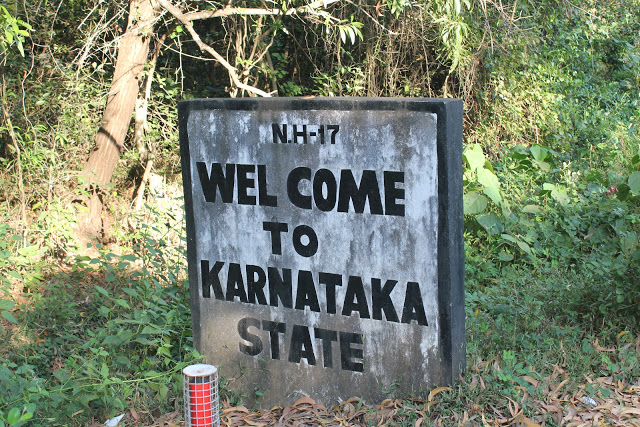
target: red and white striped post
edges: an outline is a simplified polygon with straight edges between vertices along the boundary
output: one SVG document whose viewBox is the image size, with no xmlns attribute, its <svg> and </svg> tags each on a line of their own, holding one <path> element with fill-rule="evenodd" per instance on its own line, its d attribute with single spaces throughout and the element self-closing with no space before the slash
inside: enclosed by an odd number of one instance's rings
<svg viewBox="0 0 640 427">
<path fill-rule="evenodd" d="M 190 427 L 219 427 L 220 423 L 219 409 L 218 378 L 217 368 L 211 365 L 199 364 L 191 365 L 183 369 L 183 383 L 185 414 L 185 426 Z"/>
</svg>

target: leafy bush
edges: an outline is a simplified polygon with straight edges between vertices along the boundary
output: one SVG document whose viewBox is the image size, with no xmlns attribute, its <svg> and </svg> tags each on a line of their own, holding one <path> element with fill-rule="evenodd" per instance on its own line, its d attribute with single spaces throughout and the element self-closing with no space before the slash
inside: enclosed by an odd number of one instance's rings
<svg viewBox="0 0 640 427">
<path fill-rule="evenodd" d="M 608 4 L 594 15 L 573 7 L 559 11 L 549 2 L 535 10 L 520 4 L 526 14 L 520 24 L 530 23 L 534 36 L 519 38 L 518 55 L 487 55 L 489 80 L 481 102 L 486 108 L 471 112 L 477 122 L 468 134 L 468 145 L 465 151 L 465 223 L 468 241 L 468 259 L 474 264 L 481 253 L 488 264 L 480 269 L 472 264 L 469 273 L 471 291 L 478 290 L 475 278 L 481 283 L 504 272 L 504 267 L 544 269 L 552 268 L 575 281 L 543 297 L 558 303 L 546 306 L 549 312 L 554 310 L 590 322 L 605 318 L 628 322 L 635 327 L 640 323 L 639 236 L 638 216 L 640 183 L 640 139 L 636 124 L 640 116 L 639 79 L 629 71 L 635 69 L 640 47 L 640 24 L 623 6 Z M 626 7 L 638 7 L 637 2 L 629 1 Z"/>
<path fill-rule="evenodd" d="M 20 322 L 4 333 L 11 344 L 0 356 L 0 407 L 14 408 L 3 417 L 11 426 L 17 412 L 33 415 L 32 425 L 47 425 L 72 421 L 79 424 L 93 420 L 112 416 L 126 408 L 168 409 L 171 402 L 181 398 L 181 369 L 200 357 L 192 348 L 188 288 L 185 277 L 184 244 L 174 245 L 175 237 L 167 232 L 176 226 L 172 223 L 148 227 L 143 225 L 132 237 L 134 241 L 131 253 L 118 254 L 97 246 L 99 257 L 75 257 L 69 268 L 50 270 L 44 273 L 46 280 L 33 287 L 26 303 L 20 304 L 13 313 Z M 13 265 L 5 264 L 5 268 L 15 272 Z"/>
</svg>

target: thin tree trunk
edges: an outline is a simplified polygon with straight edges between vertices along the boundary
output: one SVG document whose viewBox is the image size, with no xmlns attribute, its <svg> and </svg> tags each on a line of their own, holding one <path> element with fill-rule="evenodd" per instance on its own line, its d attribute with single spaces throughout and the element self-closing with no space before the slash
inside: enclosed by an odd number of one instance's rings
<svg viewBox="0 0 640 427">
<path fill-rule="evenodd" d="M 95 148 L 84 167 L 82 174 L 90 189 L 89 211 L 84 221 L 84 232 L 95 237 L 102 232 L 102 202 L 100 189 L 110 182 L 122 150 L 125 137 L 131 120 L 140 86 L 141 77 L 149 52 L 149 41 L 153 27 L 150 25 L 156 14 L 151 0 L 131 0 L 130 4 L 127 31 L 120 41 L 112 85 L 108 95 L 101 125 L 95 138 Z"/>
<path fill-rule="evenodd" d="M 134 140 L 139 152 L 141 162 L 145 164 L 145 169 L 139 186 L 134 195 L 133 209 L 137 211 L 141 208 L 143 202 L 145 187 L 154 164 L 155 150 L 152 144 L 147 147 L 144 140 L 148 125 L 147 121 L 148 117 L 148 106 L 151 95 L 151 90 L 153 78 L 159 55 L 164 42 L 167 36 L 173 32 L 175 26 L 171 26 L 169 30 L 158 39 L 151 58 L 146 78 L 145 85 L 144 98 L 139 98 L 136 103 L 135 125 L 134 134 Z"/>
<path fill-rule="evenodd" d="M 24 244 L 26 245 L 26 233 L 24 229 L 27 227 L 27 221 L 26 206 L 27 204 L 25 192 L 23 184 L 23 171 L 21 159 L 21 152 L 12 122 L 10 113 L 7 108 L 8 104 L 6 96 L 6 84 L 4 74 L 2 77 L 2 85 L 0 90 L 0 94 L 2 106 L 2 112 L 4 116 L 7 129 L 11 139 L 15 152 L 17 173 L 18 177 L 17 182 L 19 191 L 20 201 L 21 225 L 23 229 L 21 232 Z"/>
</svg>

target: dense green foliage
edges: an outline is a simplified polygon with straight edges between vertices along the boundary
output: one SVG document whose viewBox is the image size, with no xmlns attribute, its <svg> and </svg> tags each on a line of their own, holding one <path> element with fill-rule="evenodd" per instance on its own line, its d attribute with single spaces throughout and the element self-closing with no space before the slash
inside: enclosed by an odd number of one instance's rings
<svg viewBox="0 0 640 427">
<path fill-rule="evenodd" d="M 104 412 L 98 408 L 123 411 L 132 403 L 140 409 L 145 409 L 145 401 L 150 395 L 162 402 L 161 409 L 170 409 L 168 395 L 176 396 L 181 393 L 181 369 L 199 356 L 190 350 L 191 330 L 183 262 L 184 244 L 165 240 L 167 227 L 175 224 L 167 224 L 163 227 L 141 225 L 139 233 L 130 234 L 132 252 L 124 255 L 117 255 L 97 245 L 95 257 L 77 256 L 72 268 L 60 270 L 40 261 L 41 274 L 34 277 L 25 277 L 27 303 L 20 311 L 20 328 L 14 332 L 10 346 L 0 354 L 0 403 L 29 412 L 40 407 L 37 418 L 42 425 L 59 425 L 74 419 L 78 422 Z M 22 257 L 7 256 L 8 261 L 19 263 Z M 29 265 L 28 271 L 37 266 Z M 20 274 L 11 270 L 16 277 Z"/>
<path fill-rule="evenodd" d="M 553 17 L 538 28 L 539 36 L 529 34 L 538 41 L 527 45 L 527 51 L 515 63 L 513 58 L 491 72 L 491 93 L 483 96 L 488 109 L 469 139 L 477 141 L 497 159 L 492 166 L 499 180 L 493 187 L 485 182 L 480 188 L 501 212 L 491 209 L 475 218 L 484 231 L 467 222 L 467 230 L 472 246 L 482 248 L 482 257 L 486 258 L 488 248 L 492 259 L 489 266 L 498 270 L 516 261 L 516 270 L 551 266 L 572 282 L 571 286 L 558 286 L 556 279 L 547 300 L 561 312 L 593 322 L 614 314 L 627 319 L 629 326 L 636 327 L 640 308 L 640 253 L 638 245 L 640 188 L 637 181 L 640 162 L 638 139 L 640 116 L 638 65 L 639 60 L 637 8 L 622 9 L 623 5 L 615 4 L 608 10 L 601 6 L 598 13 L 608 12 L 607 18 L 579 13 Z M 487 189 L 497 188 L 499 183 L 503 202 L 497 201 Z M 467 148 L 466 160 L 472 171 L 472 148 L 481 149 L 475 145 Z M 473 176 L 469 181 L 475 192 L 479 190 Z M 525 59 L 530 67 L 522 66 Z"/>
<path fill-rule="evenodd" d="M 640 332 L 640 1 L 502 2 L 500 7 L 484 2 L 387 0 L 374 4 L 337 2 L 331 12 L 341 20 L 331 27 L 285 16 L 266 20 L 238 16 L 198 22 L 196 28 L 246 76 L 248 83 L 281 96 L 456 96 L 465 100 L 465 220 L 468 356 L 470 367 L 480 361 L 499 360 L 503 369 L 482 371 L 488 392 L 470 392 L 468 381 L 450 395 L 450 411 L 458 400 L 507 405 L 505 398 L 516 399 L 525 375 L 536 378 L 560 365 L 577 381 L 586 376 L 612 375 L 619 379 L 639 377 L 638 356 L 628 349 L 607 357 L 593 341 L 611 345 L 630 344 Z M 173 410 L 181 397 L 179 374 L 181 367 L 199 357 L 191 345 L 180 201 L 163 194 L 150 194 L 144 213 L 130 211 L 130 199 L 145 167 L 130 140 L 107 198 L 112 234 L 87 249 L 73 228 L 81 206 L 72 204 L 82 195 L 76 177 L 89 152 L 113 69 L 114 48 L 127 16 L 120 3 L 73 1 L 0 8 L 0 69 L 2 73 L 0 153 L 0 341 L 9 343 L 0 347 L 0 425 L 21 425 L 33 416 L 32 426 L 99 421 L 133 407 L 148 414 Z M 156 168 L 165 189 L 180 178 L 175 103 L 182 98 L 247 95 L 230 89 L 226 72 L 216 63 L 195 58 L 202 55 L 181 28 L 168 24 L 160 30 L 170 31 L 155 69 L 145 141 L 155 147 Z M 270 44 L 268 53 L 257 62 L 250 54 L 252 45 L 261 50 Z M 233 403 L 243 396 L 228 396 Z"/>
</svg>

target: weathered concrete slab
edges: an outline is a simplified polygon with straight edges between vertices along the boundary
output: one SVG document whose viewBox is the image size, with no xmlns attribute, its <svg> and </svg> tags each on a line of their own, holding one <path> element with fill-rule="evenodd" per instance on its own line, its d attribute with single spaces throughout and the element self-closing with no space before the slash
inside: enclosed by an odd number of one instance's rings
<svg viewBox="0 0 640 427">
<path fill-rule="evenodd" d="M 195 346 L 226 376 L 252 400 L 257 389 L 265 405 L 289 403 L 304 395 L 328 404 L 357 395 L 372 403 L 393 394 L 405 394 L 454 381 L 464 364 L 464 338 L 461 151 L 462 103 L 456 100 L 331 98 L 325 99 L 194 100 L 179 104 L 188 242 L 189 273 Z"/>
</svg>

